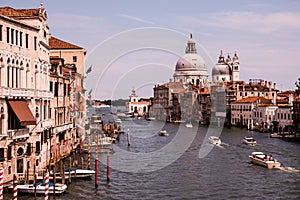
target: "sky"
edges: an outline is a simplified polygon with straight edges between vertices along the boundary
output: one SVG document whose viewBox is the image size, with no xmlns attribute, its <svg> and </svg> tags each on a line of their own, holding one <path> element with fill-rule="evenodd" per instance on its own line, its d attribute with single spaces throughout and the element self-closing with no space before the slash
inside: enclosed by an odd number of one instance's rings
<svg viewBox="0 0 300 200">
<path fill-rule="evenodd" d="M 183 1 L 175 0 L 153 0 L 149 1 L 133 0 L 116 1 L 90 0 L 0 0 L 0 6 L 9 6 L 17 9 L 26 8 L 38 8 L 43 1 L 48 17 L 47 24 L 49 25 L 51 34 L 58 38 L 85 48 L 87 51 L 85 67 L 92 66 L 92 72 L 86 75 L 86 88 L 89 92 L 91 88 L 93 98 L 100 99 L 109 99 L 128 98 L 132 89 L 136 89 L 138 97 L 148 97 L 153 96 L 153 85 L 167 83 L 173 75 L 177 61 L 184 53 L 187 41 L 191 32 L 197 44 L 198 54 L 204 58 L 210 75 L 213 65 L 217 62 L 221 49 L 225 55 L 237 53 L 240 61 L 240 79 L 247 82 L 251 78 L 258 78 L 276 82 L 278 90 L 295 90 L 294 82 L 300 77 L 299 63 L 300 53 L 300 0 L 294 0 L 246 0 L 242 1 L 236 0 L 219 1 L 215 0 L 187 0 Z"/>
</svg>

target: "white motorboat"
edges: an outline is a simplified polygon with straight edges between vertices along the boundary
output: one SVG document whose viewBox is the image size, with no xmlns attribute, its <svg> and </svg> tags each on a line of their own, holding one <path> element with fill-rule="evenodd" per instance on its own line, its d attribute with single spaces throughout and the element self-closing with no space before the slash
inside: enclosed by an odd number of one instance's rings
<svg viewBox="0 0 300 200">
<path fill-rule="evenodd" d="M 280 162 L 279 162 L 270 155 L 265 154 L 262 152 L 251 152 L 253 153 L 249 156 L 252 163 L 258 165 L 266 167 L 270 169 L 275 168 L 277 168 L 281 166 Z"/>
<path fill-rule="evenodd" d="M 156 119 L 155 117 L 147 117 L 146 120 L 148 121 L 152 121 Z"/>
<path fill-rule="evenodd" d="M 193 128 L 193 127 L 192 123 L 186 123 L 186 127 L 189 128 Z"/>
<path fill-rule="evenodd" d="M 221 143 L 221 139 L 220 141 L 219 137 L 215 136 L 210 136 L 208 139 L 210 143 L 216 145 L 220 145 Z"/>
<path fill-rule="evenodd" d="M 168 134 L 166 130 L 161 130 L 159 133 L 160 136 L 168 136 Z"/>
<path fill-rule="evenodd" d="M 123 121 L 119 118 L 117 118 L 115 122 L 118 124 L 121 124 L 122 122 Z"/>
<path fill-rule="evenodd" d="M 115 140 L 115 138 L 110 137 L 106 136 L 104 137 L 98 138 L 98 147 L 104 147 L 111 146 L 112 144 Z M 97 146 L 97 142 L 95 141 L 94 141 L 90 143 L 90 147 L 95 147 Z M 83 146 L 85 148 L 89 147 L 87 146 L 89 145 L 85 143 Z"/>
<path fill-rule="evenodd" d="M 91 178 L 95 173 L 95 171 L 93 170 L 81 169 L 77 169 L 75 170 L 74 168 L 70 168 L 70 173 L 72 178 Z M 65 171 L 65 175 L 69 175 L 69 168 L 66 168 Z M 60 176 L 60 170 L 56 170 L 56 175 L 59 176 Z M 50 171 L 50 175 L 53 176 L 53 171 Z"/>
<path fill-rule="evenodd" d="M 256 140 L 252 137 L 247 137 L 247 136 L 243 138 L 243 143 L 248 145 L 251 146 L 255 146 L 257 144 Z"/>
<path fill-rule="evenodd" d="M 17 187 L 18 191 L 22 193 L 35 193 L 35 190 L 37 194 L 43 194 L 45 193 L 46 185 L 44 181 L 35 184 L 31 184 L 19 185 Z M 61 194 L 65 192 L 67 188 L 67 185 L 63 184 L 56 183 L 55 186 L 55 194 Z M 54 184 L 55 183 L 49 182 L 49 188 L 48 193 L 50 194 L 54 194 Z M 9 189 L 13 189 L 13 186 L 9 186 Z"/>
</svg>

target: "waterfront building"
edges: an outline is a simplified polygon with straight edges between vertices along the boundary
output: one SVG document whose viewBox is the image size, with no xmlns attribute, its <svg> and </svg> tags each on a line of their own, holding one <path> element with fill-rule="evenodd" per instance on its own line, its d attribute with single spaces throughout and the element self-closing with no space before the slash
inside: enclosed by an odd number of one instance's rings
<svg viewBox="0 0 300 200">
<path fill-rule="evenodd" d="M 87 118 L 86 115 L 86 104 L 84 83 L 85 75 L 85 60 L 86 50 L 83 48 L 68 42 L 64 41 L 52 36 L 51 35 L 49 39 L 50 53 L 51 57 L 63 58 L 65 68 L 74 69 L 69 71 L 73 79 L 69 84 L 72 89 L 70 92 L 72 96 L 72 102 L 69 103 L 71 115 L 74 119 L 74 123 L 75 123 L 74 127 L 78 138 L 84 139 L 85 135 L 85 126 Z"/>
<path fill-rule="evenodd" d="M 147 116 L 149 111 L 149 106 L 150 108 L 151 102 L 149 101 L 139 101 L 138 96 L 136 93 L 135 89 L 133 89 L 131 95 L 129 96 L 129 100 L 127 108 L 128 108 L 128 112 L 133 114 L 134 115 L 143 116 Z"/>
<path fill-rule="evenodd" d="M 154 92 L 153 105 L 151 108 L 150 116 L 155 118 L 159 120 L 169 121 L 176 120 L 180 120 L 181 111 L 180 109 L 180 105 L 178 97 L 178 94 L 186 92 L 183 86 L 183 83 L 179 82 L 171 82 L 160 85 L 156 85 L 153 89 Z M 176 111 L 172 112 L 173 108 L 173 106 L 175 106 L 174 110 Z"/>
<path fill-rule="evenodd" d="M 255 125 L 257 126 L 262 122 L 266 122 L 265 113 L 269 113 L 266 111 L 264 111 L 260 108 L 265 108 L 271 106 L 271 101 L 263 97 L 253 96 L 255 97 L 249 97 L 232 102 L 231 107 L 231 124 L 235 126 L 239 126 L 246 127 L 252 130 Z"/>
<path fill-rule="evenodd" d="M 50 155 L 49 151 L 52 122 L 50 115 L 50 103 L 53 98 L 53 94 L 49 90 L 49 45 L 48 41 L 49 35 L 49 28 L 46 22 L 47 18 L 46 11 L 41 3 L 40 8 L 30 9 L 16 9 L 9 7 L 0 7 L 0 58 L 0 109 L 1 113 L 0 126 L 0 166 L 4 168 L 4 182 L 12 181 L 14 173 L 20 178 L 24 178 L 25 171 L 33 172 L 35 166 L 37 171 L 44 169 L 48 162 Z"/>
<path fill-rule="evenodd" d="M 72 82 L 74 81 L 74 77 L 72 77 L 72 71 L 76 71 L 76 67 L 71 65 L 65 66 L 63 58 L 52 56 L 54 57 L 50 57 L 51 68 L 50 69 L 50 84 L 49 88 L 50 92 L 52 92 L 54 97 L 50 104 L 50 109 L 49 114 L 52 119 L 53 123 L 51 130 L 51 139 L 50 144 L 51 158 L 53 159 L 54 155 L 58 155 L 58 159 L 68 156 L 73 149 L 77 142 L 76 133 L 73 124 L 72 115 L 71 117 L 72 111 L 70 105 L 72 105 Z"/>
<path fill-rule="evenodd" d="M 211 113 L 211 101 L 210 94 L 211 96 L 210 88 L 206 87 L 205 87 L 198 89 L 198 94 L 199 112 L 199 122 L 202 124 L 208 124 L 210 123 Z"/>
<path fill-rule="evenodd" d="M 287 132 L 293 130 L 293 102 L 296 97 L 296 95 L 295 91 L 284 91 L 277 94 L 276 102 L 275 102 L 278 107 L 278 108 L 275 113 L 275 115 L 273 123 L 274 127 L 272 131 L 275 132 Z"/>
<path fill-rule="evenodd" d="M 300 133 L 300 97 L 296 98 L 293 102 L 293 122 L 295 129 L 296 133 Z"/>
</svg>

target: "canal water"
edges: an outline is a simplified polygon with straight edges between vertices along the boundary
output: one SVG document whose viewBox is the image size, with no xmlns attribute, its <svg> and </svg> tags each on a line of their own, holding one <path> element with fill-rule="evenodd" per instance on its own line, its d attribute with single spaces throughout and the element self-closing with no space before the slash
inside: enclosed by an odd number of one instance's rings
<svg viewBox="0 0 300 200">
<path fill-rule="evenodd" d="M 223 144 L 216 146 L 205 144 L 209 127 L 204 126 L 187 128 L 182 124 L 174 124 L 134 119 L 136 120 L 122 121 L 122 127 L 126 133 L 121 135 L 120 140 L 113 145 L 114 152 L 110 154 L 111 166 L 110 184 L 106 180 L 106 154 L 100 154 L 99 187 L 95 189 L 94 177 L 90 180 L 74 180 L 68 186 L 67 193 L 55 197 L 55 199 L 99 199 L 103 200 L 108 199 L 150 199 L 271 199 L 300 199 L 300 144 L 271 138 L 265 133 L 252 132 L 245 129 L 235 128 L 223 128 L 220 138 Z M 278 169 L 269 169 L 254 165 L 249 162 L 249 155 L 254 151 L 261 151 L 270 154 L 284 165 Z M 257 146 L 252 147 L 242 144 L 243 136 L 253 136 L 257 141 Z M 159 136 L 158 132 L 162 129 L 168 130 L 169 136 L 165 137 Z M 206 153 L 199 156 L 199 151 L 203 148 L 209 149 Z M 34 199 L 28 195 L 19 197 L 19 199 Z M 94 166 L 95 155 L 93 153 L 91 166 Z M 130 136 L 130 145 L 128 147 L 127 132 Z M 4 200 L 12 197 L 6 194 Z M 43 199 L 42 196 L 36 199 Z M 49 199 L 54 199 L 51 195 Z"/>
</svg>

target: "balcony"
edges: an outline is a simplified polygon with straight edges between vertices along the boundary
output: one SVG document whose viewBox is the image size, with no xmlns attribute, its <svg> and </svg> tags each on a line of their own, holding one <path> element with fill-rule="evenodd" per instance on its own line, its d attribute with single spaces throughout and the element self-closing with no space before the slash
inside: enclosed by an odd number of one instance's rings
<svg viewBox="0 0 300 200">
<path fill-rule="evenodd" d="M 43 129 L 44 128 L 48 128 L 53 126 L 53 122 L 52 119 L 47 119 L 49 120 L 43 120 L 41 125 Z"/>
<path fill-rule="evenodd" d="M 0 90 L 0 96 L 13 97 L 25 97 L 23 98 L 29 97 L 33 97 L 34 95 L 34 93 L 32 89 L 16 88 L 9 88 L 1 87 Z"/>
<path fill-rule="evenodd" d="M 49 91 L 45 90 L 36 90 L 34 93 L 34 97 L 37 98 L 45 98 L 52 99 L 53 97 L 53 93 Z"/>
<path fill-rule="evenodd" d="M 30 136 L 29 133 L 29 129 L 27 128 L 23 129 L 18 129 L 8 130 L 8 137 L 11 139 L 21 139 L 28 138 Z"/>
</svg>

